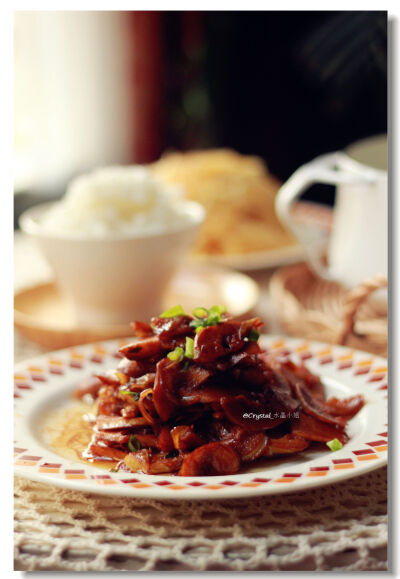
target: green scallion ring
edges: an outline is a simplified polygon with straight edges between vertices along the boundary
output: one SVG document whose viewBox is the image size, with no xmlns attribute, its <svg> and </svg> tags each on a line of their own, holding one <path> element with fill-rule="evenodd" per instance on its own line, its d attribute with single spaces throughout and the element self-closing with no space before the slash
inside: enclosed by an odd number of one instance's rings
<svg viewBox="0 0 400 579">
<path fill-rule="evenodd" d="M 209 312 L 206 308 L 202 307 L 197 307 L 193 310 L 192 314 L 194 317 L 200 319 L 207 318 L 209 314 Z"/>
</svg>

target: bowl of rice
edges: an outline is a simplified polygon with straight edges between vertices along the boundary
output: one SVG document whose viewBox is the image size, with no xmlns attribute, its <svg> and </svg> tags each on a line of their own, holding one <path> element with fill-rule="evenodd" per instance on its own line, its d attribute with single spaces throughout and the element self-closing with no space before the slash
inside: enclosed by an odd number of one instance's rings
<svg viewBox="0 0 400 579">
<path fill-rule="evenodd" d="M 183 199 L 178 188 L 166 185 L 143 166 L 115 166 L 96 169 L 90 173 L 78 177 L 71 182 L 64 197 L 60 201 L 35 205 L 20 216 L 20 228 L 34 240 L 53 270 L 56 280 L 66 299 L 72 304 L 77 322 L 86 325 L 126 323 L 126 320 L 154 315 L 160 310 L 164 290 L 193 242 L 205 215 L 204 208 L 198 203 Z"/>
</svg>

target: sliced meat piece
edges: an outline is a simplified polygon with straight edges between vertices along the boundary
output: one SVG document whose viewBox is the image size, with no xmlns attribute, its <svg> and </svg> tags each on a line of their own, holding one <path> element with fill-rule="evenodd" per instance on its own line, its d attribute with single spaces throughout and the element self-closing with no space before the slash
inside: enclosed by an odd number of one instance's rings
<svg viewBox="0 0 400 579">
<path fill-rule="evenodd" d="M 322 390 L 323 386 L 318 379 L 310 379 L 311 374 L 306 369 L 298 370 L 292 362 L 283 362 L 270 355 L 268 362 L 276 371 L 276 375 L 283 376 L 287 380 L 291 387 L 293 392 L 300 402 L 304 412 L 323 422 L 344 427 L 347 421 L 346 418 L 332 415 L 329 411 L 329 407 L 327 407 Z"/>
<path fill-rule="evenodd" d="M 98 415 L 113 416 L 118 415 L 123 407 L 124 403 L 117 395 L 118 392 L 117 387 L 109 385 L 105 386 L 103 385 L 100 389 L 98 393 L 97 406 L 97 411 Z"/>
<path fill-rule="evenodd" d="M 287 434 L 280 438 L 275 439 L 269 438 L 263 453 L 264 456 L 270 456 L 290 454 L 300 452 L 306 449 L 309 446 L 310 442 L 303 437 L 292 433 L 293 434 Z"/>
<path fill-rule="evenodd" d="M 149 474 L 156 474 L 177 473 L 181 466 L 183 460 L 182 456 L 178 455 L 179 456 L 169 458 L 161 453 L 153 455 L 150 464 L 150 469 Z"/>
<path fill-rule="evenodd" d="M 262 323 L 258 317 L 244 322 L 229 321 L 204 328 L 196 335 L 194 345 L 194 360 L 201 363 L 209 363 L 240 350 L 246 345 L 245 339 L 253 329 L 257 329 Z"/>
<path fill-rule="evenodd" d="M 142 338 L 149 337 L 153 335 L 153 331 L 151 326 L 148 323 L 139 321 L 135 321 L 130 323 L 130 325 L 136 337 Z"/>
<path fill-rule="evenodd" d="M 192 389 L 197 388 L 201 385 L 212 376 L 212 371 L 196 364 L 191 364 L 186 370 L 180 373 L 180 381 L 184 384 L 189 385 Z"/>
<path fill-rule="evenodd" d="M 93 442 L 97 444 L 102 442 L 108 446 L 122 446 L 128 443 L 131 434 L 124 431 L 107 431 L 101 430 L 103 431 L 97 431 L 93 436 Z"/>
<path fill-rule="evenodd" d="M 109 386 L 113 386 L 117 387 L 128 382 L 128 377 L 124 373 L 117 370 L 110 369 L 95 375 L 104 385 Z"/>
<path fill-rule="evenodd" d="M 246 390 L 250 390 L 254 388 L 258 391 L 262 389 L 265 385 L 267 381 L 266 380 L 264 368 L 256 361 L 255 363 L 247 364 L 243 367 L 235 368 L 233 370 L 233 376 L 236 382 L 245 386 Z"/>
<path fill-rule="evenodd" d="M 154 406 L 153 397 L 153 392 L 154 392 L 152 388 L 147 388 L 141 392 L 138 403 L 140 412 L 143 417 L 146 418 L 147 422 L 154 427 L 159 428 L 159 418 Z"/>
<path fill-rule="evenodd" d="M 87 450 L 83 452 L 83 457 L 89 459 L 93 459 L 99 461 L 121 460 L 126 456 L 126 451 L 119 450 L 119 449 L 94 442 L 91 442 L 89 445 Z"/>
<path fill-rule="evenodd" d="M 156 373 L 154 385 L 153 398 L 153 402 L 156 410 L 162 421 L 167 421 L 173 414 L 178 404 L 178 402 L 175 390 L 175 382 L 177 374 L 179 370 L 179 362 L 170 360 L 166 357 L 158 362 L 156 369 Z"/>
<path fill-rule="evenodd" d="M 204 439 L 198 434 L 194 432 L 192 424 L 191 426 L 184 425 L 180 425 L 175 427 L 171 430 L 171 435 L 175 449 L 184 451 L 188 451 L 196 448 L 205 443 Z"/>
<path fill-rule="evenodd" d="M 140 444 L 142 448 L 158 448 L 158 440 L 156 435 L 152 434 L 139 434 L 135 433 L 135 437 L 138 441 Z"/>
<path fill-rule="evenodd" d="M 159 358 L 165 354 L 165 350 L 162 345 L 158 336 L 152 336 L 135 342 L 122 347 L 119 350 L 120 353 L 130 360 L 155 359 Z"/>
<path fill-rule="evenodd" d="M 167 318 L 153 317 L 151 320 L 151 325 L 155 334 L 161 338 L 161 340 L 169 341 L 184 336 L 190 336 L 194 335 L 194 330 L 190 325 L 192 318 L 189 316 L 180 315 L 175 317 Z"/>
<path fill-rule="evenodd" d="M 255 460 L 263 454 L 267 442 L 267 438 L 264 432 L 260 432 L 250 433 L 246 432 L 242 429 L 235 436 L 233 445 L 235 449 L 239 454 L 242 461 L 247 462 Z"/>
<path fill-rule="evenodd" d="M 314 441 L 327 442 L 336 438 L 344 444 L 348 441 L 348 437 L 343 428 L 339 425 L 322 422 L 317 419 L 302 412 L 300 412 L 299 418 L 292 421 L 291 433 L 302 437 L 310 441 Z"/>
<path fill-rule="evenodd" d="M 254 365 L 256 360 L 255 355 L 261 352 L 260 346 L 255 342 L 248 342 L 247 344 L 246 342 L 242 351 L 234 353 L 226 360 L 226 368 L 233 368 L 239 366 Z"/>
<path fill-rule="evenodd" d="M 163 453 L 154 453 L 148 449 L 143 449 L 136 452 L 127 454 L 124 458 L 124 463 L 131 472 L 141 472 L 147 474 L 161 474 L 172 473 L 178 471 L 182 463 L 182 457 L 179 456 L 171 458 L 167 458 Z"/>
<path fill-rule="evenodd" d="M 125 358 L 120 361 L 118 365 L 118 370 L 123 373 L 127 375 L 128 377 L 136 379 L 148 373 L 155 373 L 156 362 L 152 361 L 140 360 L 142 361 L 134 360 L 129 360 Z"/>
<path fill-rule="evenodd" d="M 179 388 L 180 402 L 182 405 L 203 404 L 209 404 L 215 402 L 219 403 L 222 397 L 226 397 L 230 393 L 228 388 L 223 385 L 219 385 L 207 384 L 198 388 L 192 388 L 191 386 Z"/>
<path fill-rule="evenodd" d="M 333 397 L 327 400 L 326 404 L 326 408 L 329 413 L 334 416 L 340 416 L 345 417 L 347 421 L 352 418 L 363 407 L 365 403 L 364 399 L 362 395 L 357 395 L 344 399 L 340 399 Z"/>
<path fill-rule="evenodd" d="M 240 459 L 238 453 L 232 448 L 226 444 L 217 442 L 212 442 L 196 449 L 184 458 L 179 474 L 182 476 L 202 476 L 223 475 L 234 474 L 240 469 Z"/>
<path fill-rule="evenodd" d="M 313 397 L 314 398 L 321 402 L 325 401 L 325 390 L 323 385 L 319 377 L 313 374 L 308 370 L 304 364 L 301 364 L 297 366 L 292 362 L 287 360 L 284 365 L 288 368 L 291 368 L 294 373 L 302 380 L 303 380 Z"/>
<path fill-rule="evenodd" d="M 121 411 L 121 416 L 127 419 L 135 418 L 136 417 L 140 414 L 138 406 L 135 404 L 125 404 L 124 408 Z"/>
<path fill-rule="evenodd" d="M 296 380 L 294 383 L 294 387 L 304 412 L 322 422 L 343 427 L 347 424 L 347 417 L 335 416 L 329 413 L 329 408 L 326 403 L 315 398 L 312 395 L 305 384 Z"/>
<path fill-rule="evenodd" d="M 160 450 L 167 453 L 173 450 L 174 448 L 174 444 L 171 435 L 170 431 L 170 427 L 167 425 L 165 425 L 161 427 L 158 437 L 158 446 Z"/>
<path fill-rule="evenodd" d="M 322 402 L 325 401 L 325 392 L 324 387 L 319 377 L 311 373 L 304 364 L 296 365 L 291 360 L 279 358 L 280 357 L 269 354 L 263 354 L 262 356 L 263 360 L 280 375 L 284 374 L 287 377 L 293 374 L 303 381 L 314 398 Z M 288 371 L 285 374 L 284 370 Z"/>
<path fill-rule="evenodd" d="M 155 379 L 155 372 L 151 372 L 153 373 L 148 373 L 144 374 L 141 376 L 134 379 L 134 384 L 140 386 L 144 388 L 148 388 L 152 386 L 153 386 Z"/>
<path fill-rule="evenodd" d="M 208 363 L 234 352 L 238 351 L 243 347 L 245 343 L 240 331 L 240 325 L 232 322 L 225 323 L 203 328 L 201 332 L 196 335 L 194 346 L 194 360 L 203 363 Z"/>
<path fill-rule="evenodd" d="M 142 417 L 137 417 L 128 419 L 121 416 L 105 416 L 101 415 L 97 417 L 96 424 L 97 430 L 117 430 L 125 428 L 130 428 L 146 426 L 149 424 L 146 419 Z"/>
<path fill-rule="evenodd" d="M 271 367 L 267 367 L 264 372 L 265 383 L 269 389 L 268 393 L 270 397 L 272 404 L 278 407 L 287 413 L 295 411 L 299 407 L 299 403 L 294 395 L 290 384 L 286 377 Z"/>
<path fill-rule="evenodd" d="M 250 331 L 254 329 L 258 332 L 260 329 L 264 324 L 260 318 L 258 317 L 254 317 L 256 318 L 251 318 L 247 320 L 241 321 L 236 323 L 240 324 L 241 328 L 242 334 L 246 336 L 250 333 Z"/>
</svg>

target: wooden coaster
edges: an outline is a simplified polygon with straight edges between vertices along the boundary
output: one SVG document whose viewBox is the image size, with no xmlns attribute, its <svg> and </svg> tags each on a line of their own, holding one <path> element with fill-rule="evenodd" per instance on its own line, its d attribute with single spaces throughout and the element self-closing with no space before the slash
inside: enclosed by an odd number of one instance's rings
<svg viewBox="0 0 400 579">
<path fill-rule="evenodd" d="M 132 334 L 128 319 L 125 325 L 115 325 L 84 327 L 79 326 L 75 323 L 72 309 L 64 299 L 54 282 L 47 282 L 18 292 L 14 298 L 14 317 L 15 327 L 27 338 L 51 349 L 57 349 L 92 342 L 128 336 Z M 259 297 L 258 285 L 246 275 L 216 266 L 197 266 L 187 265 L 176 274 L 167 291 L 164 300 L 164 309 L 180 303 L 189 313 L 197 306 L 209 307 L 216 304 L 224 304 L 232 315 L 239 317 L 247 315 L 256 305 Z"/>
</svg>

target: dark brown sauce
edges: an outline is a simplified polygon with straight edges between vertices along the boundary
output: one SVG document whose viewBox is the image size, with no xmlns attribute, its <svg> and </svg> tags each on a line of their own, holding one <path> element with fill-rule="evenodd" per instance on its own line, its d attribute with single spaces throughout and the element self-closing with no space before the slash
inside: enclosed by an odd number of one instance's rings
<svg viewBox="0 0 400 579">
<path fill-rule="evenodd" d="M 93 425 L 83 417 L 87 415 L 95 413 L 95 406 L 77 402 L 69 407 L 56 410 L 50 413 L 46 418 L 42 427 L 42 435 L 46 443 L 59 455 L 69 459 L 78 461 L 87 464 L 88 462 L 94 466 L 109 470 L 115 466 L 118 462 L 113 460 L 105 461 L 94 461 L 91 459 L 86 459 L 82 454 L 86 449 L 91 439 L 93 432 Z"/>
</svg>

